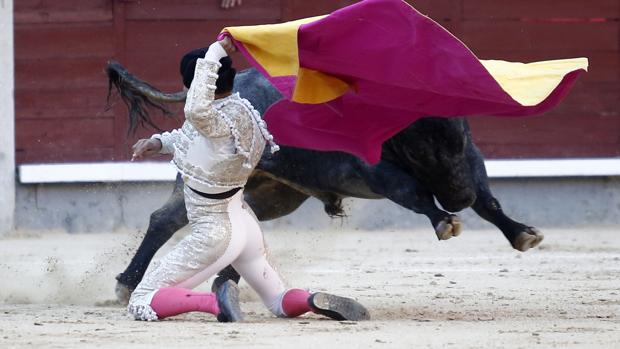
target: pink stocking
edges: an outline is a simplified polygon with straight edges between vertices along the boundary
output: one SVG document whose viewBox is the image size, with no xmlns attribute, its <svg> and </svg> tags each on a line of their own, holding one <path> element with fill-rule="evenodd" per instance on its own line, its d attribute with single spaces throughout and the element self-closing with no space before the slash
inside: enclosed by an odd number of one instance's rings
<svg viewBox="0 0 620 349">
<path fill-rule="evenodd" d="M 282 301 L 282 308 L 287 317 L 296 317 L 308 312 L 312 311 L 308 303 L 308 298 L 310 297 L 310 293 L 308 291 L 300 289 L 289 289 L 284 295 Z"/>
<path fill-rule="evenodd" d="M 157 290 L 151 301 L 151 307 L 156 313 L 159 319 L 194 311 L 205 312 L 217 315 L 219 310 L 215 294 L 211 293 L 197 292 L 188 289 L 171 287 Z"/>
</svg>

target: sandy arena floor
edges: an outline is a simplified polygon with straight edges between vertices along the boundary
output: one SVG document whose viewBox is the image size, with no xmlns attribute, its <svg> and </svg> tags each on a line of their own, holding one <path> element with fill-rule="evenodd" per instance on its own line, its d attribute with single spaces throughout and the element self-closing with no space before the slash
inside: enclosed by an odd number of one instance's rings
<svg viewBox="0 0 620 349">
<path fill-rule="evenodd" d="M 251 347 L 332 348 L 552 348 L 620 348 L 620 240 L 617 230 L 544 230 L 546 238 L 541 248 L 522 254 L 511 249 L 499 231 L 465 231 L 460 237 L 438 243 L 431 231 L 395 232 L 326 231 L 312 232 L 268 232 L 267 238 L 277 265 L 291 285 L 329 291 L 357 298 L 371 310 L 373 320 L 359 323 L 331 321 L 312 315 L 294 319 L 278 319 L 269 314 L 246 285 L 242 286 L 242 305 L 247 314 L 247 323 L 222 325 L 209 315 L 192 314 L 154 323 L 134 322 L 121 307 L 112 304 L 114 277 L 127 262 L 140 237 L 140 233 L 89 235 L 48 234 L 41 236 L 24 234 L 0 241 L 0 348 L 178 347 L 182 348 Z"/>
</svg>

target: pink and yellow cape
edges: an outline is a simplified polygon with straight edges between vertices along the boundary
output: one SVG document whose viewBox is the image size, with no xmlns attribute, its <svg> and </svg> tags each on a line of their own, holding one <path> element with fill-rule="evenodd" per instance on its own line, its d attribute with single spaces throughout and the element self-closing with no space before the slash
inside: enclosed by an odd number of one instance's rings
<svg viewBox="0 0 620 349">
<path fill-rule="evenodd" d="M 536 62 L 527 64 L 494 60 L 480 60 L 459 40 L 438 24 L 401 0 L 365 0 L 327 15 L 278 24 L 224 28 L 222 35 L 230 35 L 249 62 L 266 76 L 285 97 L 267 111 L 264 117 L 277 142 L 282 144 L 310 149 L 347 151 L 373 164 L 379 161 L 383 142 L 423 116 L 454 117 L 478 115 L 523 116 L 542 113 L 557 105 L 567 93 L 580 73 L 587 70 L 588 60 L 583 58 Z"/>
</svg>

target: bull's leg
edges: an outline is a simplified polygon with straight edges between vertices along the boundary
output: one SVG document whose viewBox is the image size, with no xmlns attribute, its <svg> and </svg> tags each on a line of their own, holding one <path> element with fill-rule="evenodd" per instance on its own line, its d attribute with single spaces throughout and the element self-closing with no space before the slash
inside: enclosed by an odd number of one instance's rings
<svg viewBox="0 0 620 349">
<path fill-rule="evenodd" d="M 151 214 L 148 229 L 136 253 L 127 267 L 125 271 L 117 276 L 116 295 L 120 302 L 127 303 L 132 291 L 140 282 L 145 273 L 148 266 L 156 252 L 167 242 L 174 233 L 183 227 L 188 224 L 187 214 L 184 201 L 183 188 L 183 182 L 179 174 L 176 179 L 174 190 L 165 205 Z"/>
<path fill-rule="evenodd" d="M 520 251 L 526 251 L 540 244 L 544 237 L 542 233 L 536 228 L 520 223 L 511 219 L 504 213 L 498 200 L 493 196 L 488 183 L 488 179 L 483 158 L 479 150 L 471 143 L 468 152 L 468 157 L 474 176 L 475 182 L 477 186 L 477 198 L 472 207 L 479 216 L 497 226 L 502 232 L 514 248 Z"/>
<path fill-rule="evenodd" d="M 435 204 L 432 193 L 421 185 L 417 180 L 409 175 L 398 167 L 386 161 L 382 161 L 375 166 L 363 168 L 360 172 L 372 191 L 387 198 L 396 203 L 417 213 L 426 215 L 432 223 L 439 240 L 446 240 L 454 236 L 458 236 L 461 231 L 461 222 L 458 216 L 444 211 L 438 208 Z"/>
</svg>

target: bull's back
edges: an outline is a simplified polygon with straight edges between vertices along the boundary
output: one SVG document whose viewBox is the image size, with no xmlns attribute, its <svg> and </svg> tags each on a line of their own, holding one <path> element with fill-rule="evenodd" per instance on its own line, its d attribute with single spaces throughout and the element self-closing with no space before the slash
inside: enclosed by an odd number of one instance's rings
<svg viewBox="0 0 620 349">
<path fill-rule="evenodd" d="M 268 108 L 282 97 L 278 90 L 270 84 L 268 80 L 259 72 L 253 68 L 240 71 L 236 76 L 233 91 L 239 93 L 241 97 L 247 99 L 262 116 Z"/>
<path fill-rule="evenodd" d="M 268 149 L 264 153 L 262 159 L 256 168 L 270 173 L 277 177 L 304 187 L 312 191 L 330 192 L 342 196 L 350 196 L 364 198 L 381 198 L 376 193 L 372 192 L 363 179 L 360 173 L 367 165 L 361 160 L 349 154 L 338 152 L 325 152 L 282 146 L 281 150 L 275 154 L 271 154 Z M 278 90 L 272 86 L 266 78 L 254 68 L 239 71 L 235 79 L 234 91 L 239 92 L 241 96 L 246 99 L 263 115 L 271 105 L 282 98 Z"/>
</svg>

